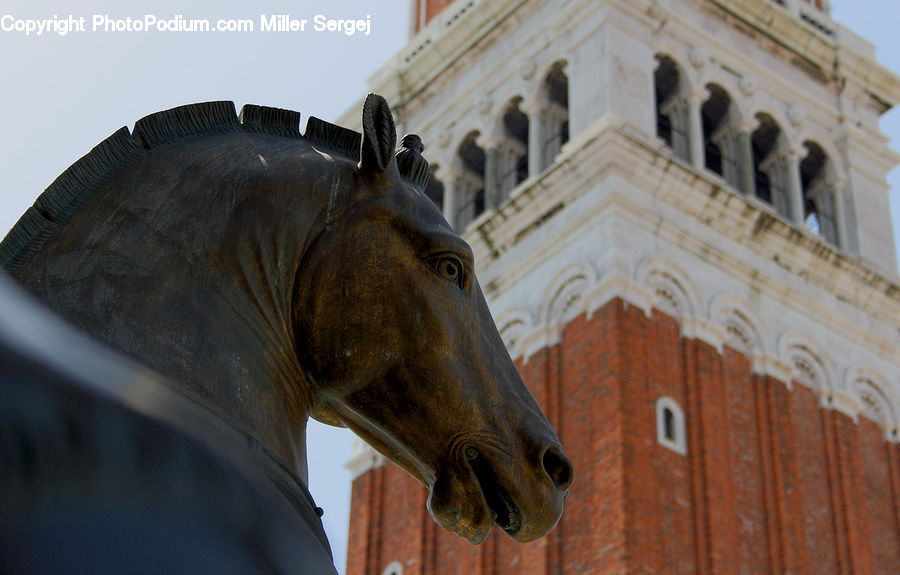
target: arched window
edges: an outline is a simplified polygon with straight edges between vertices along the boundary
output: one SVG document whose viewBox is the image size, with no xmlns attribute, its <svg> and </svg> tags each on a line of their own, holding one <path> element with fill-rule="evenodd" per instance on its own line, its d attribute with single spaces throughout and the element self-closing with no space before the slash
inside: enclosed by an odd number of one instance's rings
<svg viewBox="0 0 900 575">
<path fill-rule="evenodd" d="M 807 152 L 806 156 L 800 164 L 800 172 L 804 206 L 804 224 L 807 229 L 821 236 L 828 242 L 834 245 L 838 245 L 837 226 L 834 193 L 827 177 L 827 167 L 828 159 L 825 153 L 819 145 L 813 142 L 804 143 Z"/>
<path fill-rule="evenodd" d="M 687 116 L 687 107 L 681 95 L 681 76 L 675 62 L 667 56 L 657 55 L 657 68 L 654 73 L 654 81 L 656 101 L 657 136 L 669 146 L 678 157 L 689 161 L 689 154 Z"/>
<path fill-rule="evenodd" d="M 781 155 L 783 134 L 781 129 L 775 121 L 768 115 L 762 113 L 757 115 L 760 124 L 751 136 L 755 190 L 755 194 L 757 198 L 772 205 L 778 213 L 785 217 L 790 218 L 790 208 L 786 191 L 787 185 L 785 160 Z"/>
<path fill-rule="evenodd" d="M 684 417 L 682 410 L 676 401 L 669 397 L 665 396 L 659 398 L 656 403 L 657 441 L 664 446 L 684 456 L 687 452 L 687 442 Z"/>
<path fill-rule="evenodd" d="M 385 567 L 386 568 L 382 571 L 382 575 L 402 575 L 403 571 L 402 564 L 398 561 L 393 561 Z"/>
<path fill-rule="evenodd" d="M 500 151 L 500 194 L 499 203 L 507 198 L 511 190 L 528 177 L 528 140 L 529 122 L 528 118 L 519 108 L 522 98 L 516 98 L 507 105 L 502 119 L 504 138 Z"/>
<path fill-rule="evenodd" d="M 450 222 L 459 230 L 464 230 L 466 226 L 483 212 L 485 208 L 485 151 L 476 144 L 477 132 L 471 132 L 464 140 L 457 152 L 461 167 L 457 190 L 458 201 L 455 222 Z"/>
<path fill-rule="evenodd" d="M 547 104 L 545 119 L 544 140 L 542 154 L 543 161 L 549 165 L 559 153 L 563 145 L 569 141 L 569 116 L 568 93 L 568 79 L 564 71 L 566 63 L 562 61 L 555 63 L 544 79 L 544 94 Z"/>
<path fill-rule="evenodd" d="M 897 441 L 898 437 L 898 422 L 894 406 L 885 391 L 888 383 L 885 379 L 875 372 L 855 366 L 848 371 L 850 383 L 849 389 L 859 402 L 861 409 L 861 415 L 879 424 L 885 433 L 886 440 Z"/>
<path fill-rule="evenodd" d="M 701 108 L 701 114 L 704 144 L 704 159 L 706 168 L 720 176 L 733 187 L 738 187 L 738 173 L 736 161 L 736 143 L 730 120 L 731 119 L 732 101 L 727 92 L 717 85 L 711 84 L 706 87 L 710 95 Z"/>
</svg>

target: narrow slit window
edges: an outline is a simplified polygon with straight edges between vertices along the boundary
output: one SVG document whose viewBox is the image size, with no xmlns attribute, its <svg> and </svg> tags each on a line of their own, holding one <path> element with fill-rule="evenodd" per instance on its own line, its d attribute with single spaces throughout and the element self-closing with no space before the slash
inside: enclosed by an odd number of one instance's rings
<svg viewBox="0 0 900 575">
<path fill-rule="evenodd" d="M 664 436 L 666 440 L 674 442 L 677 438 L 675 428 L 674 415 L 673 411 L 668 407 L 663 409 L 664 429 Z"/>
<path fill-rule="evenodd" d="M 656 403 L 657 439 L 659 444 L 680 454 L 685 455 L 687 451 L 684 415 L 678 403 L 670 397 L 660 397 Z"/>
</svg>

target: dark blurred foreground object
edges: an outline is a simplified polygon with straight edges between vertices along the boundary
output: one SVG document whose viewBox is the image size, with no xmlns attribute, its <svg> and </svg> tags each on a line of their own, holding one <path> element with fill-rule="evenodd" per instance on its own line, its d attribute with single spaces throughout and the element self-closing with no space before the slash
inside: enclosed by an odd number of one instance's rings
<svg viewBox="0 0 900 575">
<path fill-rule="evenodd" d="M 46 311 L 17 288 L 5 274 L 0 274 L 0 572 L 13 574 L 142 573 L 335 573 L 319 517 L 304 485 L 255 441 L 157 376 L 84 336 Z"/>
</svg>

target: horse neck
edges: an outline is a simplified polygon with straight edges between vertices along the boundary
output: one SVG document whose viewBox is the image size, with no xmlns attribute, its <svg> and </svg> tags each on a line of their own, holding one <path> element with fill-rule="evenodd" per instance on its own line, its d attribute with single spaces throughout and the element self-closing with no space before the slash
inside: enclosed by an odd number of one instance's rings
<svg viewBox="0 0 900 575">
<path fill-rule="evenodd" d="M 99 189 L 18 276 L 24 285 L 80 327 L 153 368 L 251 434 L 306 482 L 305 429 L 311 399 L 307 381 L 296 355 L 291 313 L 295 277 L 304 254 L 323 226 L 329 197 L 298 174 L 295 160 L 289 177 L 278 177 L 282 156 L 291 156 L 284 148 L 268 153 L 256 141 L 249 162 L 244 145 L 233 151 L 225 144 L 207 146 L 210 161 L 195 157 L 186 164 L 183 149 L 155 151 L 153 161 L 143 161 Z M 225 157 L 229 174 L 215 174 Z M 190 181 L 185 174 L 203 174 Z"/>
</svg>

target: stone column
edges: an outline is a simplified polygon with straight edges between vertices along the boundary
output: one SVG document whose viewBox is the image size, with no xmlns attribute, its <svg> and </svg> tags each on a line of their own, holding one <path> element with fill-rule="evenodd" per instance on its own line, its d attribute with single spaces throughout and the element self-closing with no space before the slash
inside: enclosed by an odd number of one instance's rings
<svg viewBox="0 0 900 575">
<path fill-rule="evenodd" d="M 835 180 L 832 187 L 833 191 L 833 201 L 835 224 L 837 236 L 836 241 L 838 247 L 845 250 L 848 248 L 849 243 L 847 233 L 847 224 L 844 206 L 844 195 L 845 183 L 841 180 Z"/>
<path fill-rule="evenodd" d="M 528 169 L 529 177 L 536 177 L 544 168 L 542 155 L 544 135 L 543 114 L 542 108 L 536 101 L 528 106 L 525 111 L 527 114 L 529 123 L 528 136 Z"/>
<path fill-rule="evenodd" d="M 688 120 L 689 156 L 691 165 L 698 170 L 705 168 L 705 151 L 701 109 L 702 104 L 708 96 L 707 90 L 695 91 L 690 94 L 687 99 L 688 109 Z"/>
<path fill-rule="evenodd" d="M 787 188 L 791 219 L 794 224 L 799 226 L 803 226 L 805 217 L 804 197 L 800 172 L 800 162 L 803 152 L 793 147 L 785 154 L 787 170 Z"/>
<path fill-rule="evenodd" d="M 498 206 L 500 202 L 499 171 L 499 143 L 491 141 L 486 143 L 485 148 L 485 165 L 484 182 L 485 204 L 485 210 L 495 210 Z"/>
<path fill-rule="evenodd" d="M 755 119 L 745 119 L 736 126 L 737 136 L 737 148 L 738 178 L 739 190 L 746 195 L 755 195 L 755 177 L 751 135 L 758 123 Z"/>
<path fill-rule="evenodd" d="M 457 169 L 450 168 L 448 169 L 441 169 L 441 178 L 444 184 L 443 200 L 443 204 L 442 208 L 443 216 L 455 231 L 457 224 L 456 220 L 458 207 L 460 184 L 460 175 Z"/>
</svg>

